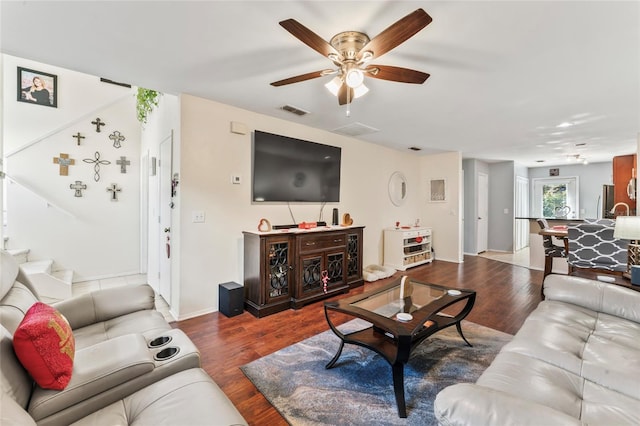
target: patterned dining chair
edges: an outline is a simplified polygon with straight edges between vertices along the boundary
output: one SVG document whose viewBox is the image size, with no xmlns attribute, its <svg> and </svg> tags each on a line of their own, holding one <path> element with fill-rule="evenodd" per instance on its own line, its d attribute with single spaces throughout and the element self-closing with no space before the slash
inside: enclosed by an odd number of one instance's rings
<svg viewBox="0 0 640 426">
<path fill-rule="evenodd" d="M 627 271 L 628 241 L 614 238 L 614 232 L 615 220 L 609 219 L 587 219 L 583 222 L 568 224 L 568 231 L 569 252 L 567 261 L 569 265 L 569 275 L 577 269 L 588 269 L 620 275 Z"/>
</svg>

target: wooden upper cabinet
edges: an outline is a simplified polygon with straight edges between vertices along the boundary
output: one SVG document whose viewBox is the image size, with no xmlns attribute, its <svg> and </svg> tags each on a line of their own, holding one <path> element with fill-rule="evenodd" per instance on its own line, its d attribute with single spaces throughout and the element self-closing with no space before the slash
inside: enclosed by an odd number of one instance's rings
<svg viewBox="0 0 640 426">
<path fill-rule="evenodd" d="M 629 205 L 632 214 L 634 214 L 636 209 L 636 198 L 635 183 L 637 174 L 636 167 L 636 154 L 631 155 L 617 156 L 613 158 L 613 172 L 614 194 L 614 203 L 624 202 Z M 616 215 L 626 214 L 626 210 L 623 205 L 616 208 Z"/>
</svg>

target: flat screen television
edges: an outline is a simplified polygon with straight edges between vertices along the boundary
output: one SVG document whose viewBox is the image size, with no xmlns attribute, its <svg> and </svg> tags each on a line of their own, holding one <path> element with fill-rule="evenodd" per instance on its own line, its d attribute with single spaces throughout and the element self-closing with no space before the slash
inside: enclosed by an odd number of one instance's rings
<svg viewBox="0 0 640 426">
<path fill-rule="evenodd" d="M 257 130 L 254 133 L 253 143 L 252 198 L 253 202 L 313 202 L 322 203 L 339 201 L 340 192 L 341 148 L 265 132 Z"/>
</svg>

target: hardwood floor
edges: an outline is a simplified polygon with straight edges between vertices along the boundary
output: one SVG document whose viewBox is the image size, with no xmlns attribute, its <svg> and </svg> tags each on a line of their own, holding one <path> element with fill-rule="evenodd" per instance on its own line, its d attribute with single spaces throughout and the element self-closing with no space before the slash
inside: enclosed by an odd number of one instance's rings
<svg viewBox="0 0 640 426">
<path fill-rule="evenodd" d="M 246 312 L 230 319 L 218 312 L 175 323 L 174 327 L 181 329 L 193 340 L 201 352 L 203 367 L 229 397 L 250 425 L 287 425 L 287 423 L 245 376 L 238 367 L 254 360 L 324 331 L 328 330 L 323 309 L 323 301 L 295 310 L 289 310 L 259 319 Z M 438 261 L 406 271 L 406 275 L 421 281 L 434 283 L 456 288 L 468 288 L 477 291 L 476 303 L 467 320 L 514 335 L 525 319 L 540 301 L 540 284 L 542 280 L 542 272 L 475 256 L 465 256 L 463 264 Z M 376 288 L 400 276 L 398 271 L 393 277 L 371 283 L 350 291 L 349 296 Z M 345 316 L 336 322 L 346 322 L 352 318 Z M 348 296 L 342 295 L 329 300 Z"/>
</svg>

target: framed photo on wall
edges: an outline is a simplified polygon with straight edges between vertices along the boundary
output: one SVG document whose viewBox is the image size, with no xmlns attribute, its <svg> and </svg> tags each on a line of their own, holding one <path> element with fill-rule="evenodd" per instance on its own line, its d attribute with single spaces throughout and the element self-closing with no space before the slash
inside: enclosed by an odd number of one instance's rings
<svg viewBox="0 0 640 426">
<path fill-rule="evenodd" d="M 445 202 L 447 197 L 446 196 L 446 180 L 441 178 L 437 178 L 432 180 L 431 178 L 429 188 L 430 188 L 429 201 L 432 202 Z"/>
<path fill-rule="evenodd" d="M 17 67 L 17 101 L 22 102 L 29 103 L 57 108 L 57 76 L 52 74 L 25 68 Z"/>
</svg>

